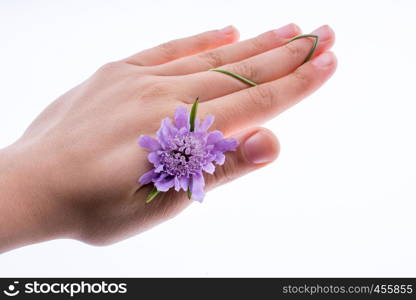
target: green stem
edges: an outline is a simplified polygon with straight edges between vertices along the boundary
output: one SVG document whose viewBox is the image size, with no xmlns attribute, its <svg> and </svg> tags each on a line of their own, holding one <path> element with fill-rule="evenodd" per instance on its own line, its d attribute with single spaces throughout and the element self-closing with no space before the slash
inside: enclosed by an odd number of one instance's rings
<svg viewBox="0 0 416 300">
<path fill-rule="evenodd" d="M 289 40 L 289 43 L 295 40 L 303 38 L 307 38 L 311 37 L 315 39 L 315 40 L 307 56 L 302 64 L 303 64 L 310 60 L 314 53 L 317 47 L 319 41 L 319 37 L 318 35 L 310 34 L 304 34 L 296 36 Z M 255 86 L 258 84 L 234 72 L 222 69 L 215 68 L 208 70 L 211 71 L 222 73 L 230 76 L 241 81 L 242 82 L 247 84 L 251 86 Z"/>
<path fill-rule="evenodd" d="M 319 37 L 318 35 L 310 34 L 304 34 L 296 36 L 289 40 L 289 43 L 293 41 L 298 39 L 311 37 L 315 39 L 314 43 L 309 52 L 303 63 L 305 63 L 310 60 L 314 53 L 316 49 L 319 42 Z"/>
<path fill-rule="evenodd" d="M 195 128 L 195 121 L 197 113 L 197 108 L 199 101 L 199 97 L 197 97 L 191 109 L 190 116 L 190 131 L 193 132 Z"/>
<path fill-rule="evenodd" d="M 152 200 L 161 192 L 157 190 L 156 187 L 153 187 L 152 191 L 151 191 L 146 199 L 145 203 L 148 203 L 152 201 Z"/>
<path fill-rule="evenodd" d="M 238 74 L 231 71 L 220 69 L 215 68 L 213 69 L 208 70 L 211 71 L 223 73 L 233 77 L 247 84 L 252 86 L 256 86 L 257 84 L 254 82 L 250 80 L 239 75 Z"/>
</svg>

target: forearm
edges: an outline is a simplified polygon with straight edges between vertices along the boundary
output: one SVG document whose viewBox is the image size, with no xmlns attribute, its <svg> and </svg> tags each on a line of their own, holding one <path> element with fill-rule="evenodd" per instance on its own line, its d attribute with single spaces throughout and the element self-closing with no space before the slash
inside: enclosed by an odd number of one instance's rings
<svg viewBox="0 0 416 300">
<path fill-rule="evenodd" d="M 41 173 L 37 174 L 35 168 L 31 165 L 27 159 L 23 160 L 19 155 L 19 151 L 14 146 L 12 150 L 10 147 L 0 150 L 0 253 L 16 248 L 30 244 L 47 240 L 63 236 L 67 233 L 64 226 L 60 226 L 64 218 L 62 218 L 62 211 L 58 213 L 58 206 L 48 194 L 44 183 L 42 183 Z"/>
</svg>

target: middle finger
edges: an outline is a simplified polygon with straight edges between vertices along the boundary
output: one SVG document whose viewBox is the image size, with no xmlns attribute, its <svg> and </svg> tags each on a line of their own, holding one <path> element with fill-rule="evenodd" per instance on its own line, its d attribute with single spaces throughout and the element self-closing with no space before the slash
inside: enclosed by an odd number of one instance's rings
<svg viewBox="0 0 416 300">
<path fill-rule="evenodd" d="M 304 38 L 289 43 L 283 46 L 246 59 L 236 63 L 225 65 L 220 69 L 231 71 L 236 73 L 259 84 L 264 83 L 278 79 L 291 73 L 303 62 L 312 46 L 313 40 L 310 38 Z M 230 76 L 216 72 L 201 72 L 193 74 L 172 77 L 172 80 L 178 84 L 175 85 L 182 85 L 184 90 L 189 95 L 189 99 L 193 99 L 198 95 L 202 101 L 205 101 L 227 95 L 248 87 L 248 85 Z M 320 41 L 314 54 L 316 56 L 329 49 L 333 45 L 335 37 L 334 33 L 329 26 L 325 25 L 312 32 L 320 37 Z"/>
</svg>

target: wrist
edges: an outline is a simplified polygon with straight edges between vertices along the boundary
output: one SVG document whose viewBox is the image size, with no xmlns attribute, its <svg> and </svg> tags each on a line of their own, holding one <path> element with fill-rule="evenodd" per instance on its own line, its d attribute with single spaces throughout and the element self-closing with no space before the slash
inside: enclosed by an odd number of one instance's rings
<svg viewBox="0 0 416 300">
<path fill-rule="evenodd" d="M 61 216 L 63 209 L 57 200 L 52 197 L 48 190 L 46 172 L 39 165 L 39 160 L 35 157 L 28 157 L 28 153 L 15 144 L 6 148 L 0 150 L 0 253 L 23 246 L 56 238 L 63 237 L 69 237 L 69 226 L 65 225 L 67 221 L 65 217 Z"/>
</svg>

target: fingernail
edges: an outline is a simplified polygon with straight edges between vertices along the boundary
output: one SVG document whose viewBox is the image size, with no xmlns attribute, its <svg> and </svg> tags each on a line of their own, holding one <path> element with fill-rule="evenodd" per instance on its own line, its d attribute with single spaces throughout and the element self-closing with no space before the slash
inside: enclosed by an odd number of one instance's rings
<svg viewBox="0 0 416 300">
<path fill-rule="evenodd" d="M 234 31 L 234 26 L 230 25 L 226 27 L 225 27 L 222 29 L 220 29 L 221 32 L 225 34 L 230 34 L 234 32 L 235 30 Z"/>
<path fill-rule="evenodd" d="M 316 66 L 321 68 L 326 67 L 330 65 L 334 62 L 334 55 L 330 52 L 325 52 L 312 60 L 312 64 Z"/>
<path fill-rule="evenodd" d="M 276 30 L 275 31 L 276 34 L 281 37 L 286 38 L 290 38 L 296 35 L 300 31 L 297 25 L 296 25 L 292 23 L 290 24 L 289 24 Z"/>
<path fill-rule="evenodd" d="M 313 31 L 312 33 L 318 35 L 321 41 L 323 41 L 327 40 L 331 38 L 331 31 L 332 31 L 328 25 L 324 25 Z"/>
<path fill-rule="evenodd" d="M 248 138 L 244 143 L 244 152 L 247 159 L 254 164 L 258 164 L 270 162 L 274 160 L 276 156 L 276 151 L 275 147 L 271 147 L 270 138 L 267 133 L 260 131 L 253 135 Z"/>
</svg>

